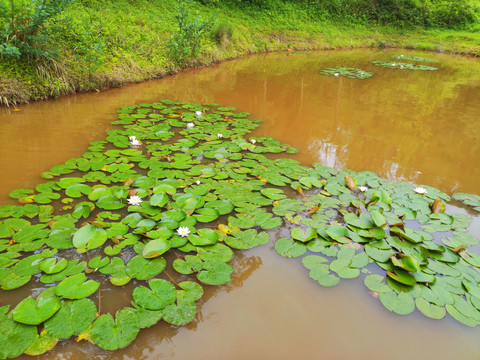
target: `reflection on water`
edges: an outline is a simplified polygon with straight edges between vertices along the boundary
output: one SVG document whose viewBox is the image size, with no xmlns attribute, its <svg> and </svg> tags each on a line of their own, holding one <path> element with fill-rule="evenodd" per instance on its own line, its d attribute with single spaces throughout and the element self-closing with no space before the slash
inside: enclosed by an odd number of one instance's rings
<svg viewBox="0 0 480 360">
<path fill-rule="evenodd" d="M 187 71 L 172 77 L 97 93 L 70 96 L 62 99 L 25 105 L 17 112 L 0 108 L 0 166 L 3 175 L 0 184 L 0 204 L 13 203 L 6 195 L 15 188 L 33 187 L 42 180 L 38 174 L 86 151 L 89 141 L 103 139 L 119 107 L 164 99 L 203 103 L 214 102 L 248 112 L 266 121 L 254 135 L 269 135 L 299 148 L 300 153 L 293 156 L 307 165 L 317 162 L 333 167 L 375 171 L 386 178 L 434 186 L 449 193 L 456 191 L 479 193 L 480 157 L 480 61 L 473 59 L 431 53 L 401 52 L 438 59 L 440 70 L 431 72 L 399 71 L 372 66 L 371 60 L 386 59 L 399 50 L 354 50 L 346 51 L 258 55 L 205 68 Z M 270 245 L 236 254 L 231 266 L 237 269 L 231 284 L 206 288 L 206 296 L 198 303 L 199 311 L 195 320 L 185 327 L 159 325 L 141 331 L 136 341 L 125 349 L 113 352 L 104 351 L 85 342 L 64 341 L 40 359 L 188 359 L 396 359 L 411 358 L 440 359 L 477 359 L 480 348 L 478 329 L 470 329 L 450 319 L 435 321 L 418 316 L 398 316 L 388 312 L 368 292 L 359 280 L 343 281 L 335 288 L 321 288 L 308 278 L 308 271 L 297 261 L 279 257 Z M 317 71 L 330 66 L 358 67 L 376 73 L 370 80 L 356 80 L 320 75 Z M 125 306 L 131 299 L 129 289 L 119 298 L 114 290 L 105 289 L 102 308 Z M 472 231 L 478 235 L 480 229 L 478 220 Z M 0 302 L 13 303 L 3 297 Z"/>
</svg>

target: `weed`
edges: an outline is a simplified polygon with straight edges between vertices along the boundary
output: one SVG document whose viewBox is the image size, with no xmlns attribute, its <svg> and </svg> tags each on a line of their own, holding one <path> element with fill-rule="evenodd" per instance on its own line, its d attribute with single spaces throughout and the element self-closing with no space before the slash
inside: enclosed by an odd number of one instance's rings
<svg viewBox="0 0 480 360">
<path fill-rule="evenodd" d="M 167 45 L 172 59 L 177 65 L 181 67 L 185 66 L 187 62 L 195 58 L 201 50 L 202 42 L 206 32 L 211 28 L 215 20 L 215 15 L 207 19 L 203 19 L 197 14 L 193 15 L 189 8 L 189 1 L 178 0 L 178 5 L 177 14 L 175 18 L 178 27 L 178 31 L 172 35 Z"/>
<path fill-rule="evenodd" d="M 16 6 L 15 0 L 10 0 L 10 7 L 7 7 L 2 1 L 0 4 L 0 21 L 3 25 L 0 29 L 0 55 L 6 58 L 25 58 L 30 59 L 43 57 L 50 58 L 58 57 L 57 51 L 49 47 L 54 34 L 60 29 L 57 18 L 64 9 L 74 1 L 72 0 L 33 0 L 26 2 L 22 2 L 21 6 Z"/>
</svg>

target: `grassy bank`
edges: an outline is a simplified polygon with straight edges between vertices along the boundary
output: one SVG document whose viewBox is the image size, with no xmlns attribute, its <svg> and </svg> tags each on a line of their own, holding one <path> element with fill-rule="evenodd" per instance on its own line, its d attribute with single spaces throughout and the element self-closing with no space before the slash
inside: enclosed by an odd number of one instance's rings
<svg viewBox="0 0 480 360">
<path fill-rule="evenodd" d="M 41 44 L 42 49 L 51 49 L 58 52 L 52 56 L 37 56 L 26 58 L 16 58 L 0 57 L 0 104 L 15 104 L 78 92 L 89 91 L 161 77 L 178 71 L 186 67 L 201 66 L 250 53 L 274 51 L 324 49 L 362 47 L 400 47 L 469 54 L 480 56 L 480 26 L 470 25 L 460 30 L 432 27 L 382 25 L 368 20 L 336 17 L 326 13 L 312 2 L 271 1 L 269 7 L 252 4 L 232 7 L 225 2 L 191 2 L 186 10 L 187 25 L 207 25 L 195 40 L 199 50 L 184 56 L 181 51 L 186 50 L 172 47 L 171 34 L 179 34 L 178 5 L 177 0 L 110 0 L 76 0 L 56 17 L 55 26 L 48 39 Z"/>
</svg>

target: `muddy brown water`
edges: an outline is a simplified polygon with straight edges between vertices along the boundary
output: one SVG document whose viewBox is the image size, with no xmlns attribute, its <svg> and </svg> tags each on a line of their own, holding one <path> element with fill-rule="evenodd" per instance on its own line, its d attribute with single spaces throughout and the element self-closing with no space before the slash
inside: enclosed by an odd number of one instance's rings
<svg viewBox="0 0 480 360">
<path fill-rule="evenodd" d="M 265 120 L 255 135 L 268 135 L 299 148 L 299 153 L 293 157 L 307 165 L 318 162 L 332 167 L 374 171 L 387 179 L 434 186 L 450 194 L 454 192 L 480 193 L 480 60 L 437 53 L 425 53 L 402 50 L 346 50 L 336 51 L 270 54 L 251 56 L 202 69 L 190 70 L 167 78 L 100 92 L 77 95 L 21 106 L 18 111 L 0 107 L 0 204 L 15 203 L 6 196 L 12 189 L 33 187 L 41 181 L 40 173 L 86 151 L 89 140 L 103 140 L 119 107 L 167 99 L 204 103 L 213 102 L 250 112 L 253 116 Z M 430 320 L 417 313 L 405 317 L 392 314 L 370 295 L 360 279 L 342 281 L 335 288 L 322 288 L 308 278 L 308 272 L 299 261 L 278 256 L 271 244 L 237 254 L 233 262 L 236 271 L 229 285 L 205 287 L 206 295 L 198 304 L 199 311 L 194 321 L 183 328 L 161 324 L 142 330 L 136 340 L 127 348 L 112 352 L 104 351 L 86 342 L 63 341 L 41 359 L 364 359 L 480 359 L 480 330 L 466 327 L 449 318 L 439 321 Z M 371 64 L 371 60 L 390 60 L 390 55 L 401 53 L 437 59 L 439 71 L 404 71 L 381 68 Z M 366 81 L 320 75 L 319 70 L 334 66 L 357 67 L 376 74 Z M 130 299 L 116 295 L 113 289 L 112 295 L 102 300 L 102 308 L 125 306 Z M 480 222 L 478 215 L 471 232 L 480 237 Z M 468 212 L 463 208 L 449 207 L 453 211 Z"/>
</svg>

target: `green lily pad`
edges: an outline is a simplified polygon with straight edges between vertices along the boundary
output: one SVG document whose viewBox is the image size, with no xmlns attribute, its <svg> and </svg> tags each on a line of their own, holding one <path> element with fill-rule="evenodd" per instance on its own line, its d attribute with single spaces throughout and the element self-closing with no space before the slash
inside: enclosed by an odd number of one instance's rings
<svg viewBox="0 0 480 360">
<path fill-rule="evenodd" d="M 415 303 L 418 310 L 424 315 L 430 318 L 435 319 L 441 319 L 445 317 L 446 315 L 446 311 L 445 307 L 442 306 L 438 306 L 429 302 L 422 297 L 419 297 L 415 299 Z"/>
<path fill-rule="evenodd" d="M 64 259 L 60 259 L 57 263 L 56 258 L 51 258 L 43 260 L 40 264 L 40 269 L 47 274 L 52 274 L 57 273 L 63 270 L 67 267 L 68 263 L 68 260 Z"/>
<path fill-rule="evenodd" d="M 97 307 L 91 300 L 84 298 L 83 299 L 68 301 L 62 301 L 62 305 L 58 312 L 45 322 L 45 328 L 48 332 L 50 334 L 56 338 L 63 339 L 67 339 L 74 335 L 78 335 L 90 326 L 97 316 Z"/>
<path fill-rule="evenodd" d="M 267 244 L 270 240 L 270 236 L 265 232 L 256 233 L 258 232 L 254 229 L 248 229 L 250 230 L 238 231 L 233 231 L 232 234 L 224 239 L 224 242 L 229 246 L 236 249 L 249 249 L 261 245 Z"/>
<path fill-rule="evenodd" d="M 309 227 L 305 229 L 297 228 L 295 228 L 291 229 L 291 235 L 292 239 L 305 243 L 311 240 L 316 236 L 317 232 L 314 228 Z"/>
<path fill-rule="evenodd" d="M 77 248 L 79 252 L 84 252 L 88 250 L 95 249 L 101 246 L 106 242 L 107 238 L 107 233 L 104 229 L 94 226 L 96 225 L 88 224 L 76 231 L 73 237 L 73 245 Z"/>
<path fill-rule="evenodd" d="M 178 286 L 183 290 L 177 290 L 177 298 L 179 302 L 184 302 L 195 301 L 199 299 L 203 296 L 203 289 L 198 283 L 191 281 L 185 281 L 178 284 Z"/>
<path fill-rule="evenodd" d="M 275 249 L 279 255 L 291 258 L 303 256 L 307 249 L 304 243 L 294 241 L 294 240 L 287 238 L 279 238 L 275 243 Z"/>
<path fill-rule="evenodd" d="M 153 259 L 146 259 L 139 255 L 132 258 L 128 263 L 126 267 L 126 271 L 127 275 L 131 278 L 135 278 L 139 280 L 147 280 L 154 277 L 159 274 L 165 269 L 166 265 L 165 259 L 161 257 L 157 257 Z"/>
<path fill-rule="evenodd" d="M 101 284 L 93 280 L 87 280 L 85 273 L 78 273 L 80 274 L 73 275 L 63 280 L 56 286 L 55 293 L 58 296 L 69 299 L 81 299 L 88 296 L 92 294 L 97 290 L 100 285 Z"/>
<path fill-rule="evenodd" d="M 0 314 L 0 359 L 13 358 L 19 356 L 28 348 L 32 345 L 37 336 L 37 326 L 27 325 L 13 320 L 11 313 L 8 315 Z M 0 309 L 9 309 L 5 306 Z"/>
<path fill-rule="evenodd" d="M 163 309 L 166 305 L 171 304 L 175 301 L 176 297 L 176 293 L 175 286 L 171 283 L 165 280 L 161 279 L 154 279 L 149 281 L 149 285 L 150 289 L 146 287 L 142 286 L 136 287 L 133 292 L 133 298 L 136 304 L 145 309 L 150 310 L 159 310 Z"/>
<path fill-rule="evenodd" d="M 143 249 L 142 254 L 143 257 L 148 259 L 153 258 L 160 256 L 166 252 L 171 248 L 171 244 L 168 240 L 164 239 L 157 239 L 148 242 Z"/>
<path fill-rule="evenodd" d="M 61 305 L 60 298 L 52 294 L 53 287 L 43 292 L 35 299 L 32 297 L 28 297 L 19 303 L 12 311 L 13 319 L 20 323 L 30 325 L 37 325 L 50 318 L 60 309 Z"/>
<path fill-rule="evenodd" d="M 131 308 L 124 308 L 116 313 L 115 320 L 110 313 L 99 316 L 93 325 L 91 331 L 91 339 L 101 348 L 107 350 L 116 350 L 124 347 L 131 343 L 136 337 L 140 329 L 136 312 Z"/>
<path fill-rule="evenodd" d="M 413 298 L 409 294 L 401 292 L 397 295 L 395 292 L 391 291 L 389 292 L 383 292 L 379 294 L 379 298 L 382 304 L 389 310 L 398 314 L 403 315 L 409 314 L 413 312 L 415 308 L 415 303 Z"/>
<path fill-rule="evenodd" d="M 373 274 L 366 277 L 365 277 L 364 281 L 364 285 L 370 290 L 374 292 L 381 293 L 386 293 L 391 291 L 390 287 L 384 283 L 384 279 L 381 275 Z"/>
<path fill-rule="evenodd" d="M 229 265 L 223 262 L 217 262 L 213 261 L 211 262 L 205 262 L 203 265 L 203 269 L 197 275 L 197 279 L 203 283 L 209 285 L 216 285 L 225 284 L 231 281 L 230 276 L 235 270 Z"/>
<path fill-rule="evenodd" d="M 195 303 L 192 301 L 178 301 L 177 304 L 172 304 L 167 306 L 163 311 L 163 318 L 166 322 L 176 326 L 180 326 L 185 325 L 193 320 L 195 316 L 197 311 Z"/>
</svg>

